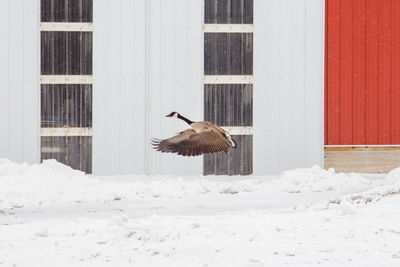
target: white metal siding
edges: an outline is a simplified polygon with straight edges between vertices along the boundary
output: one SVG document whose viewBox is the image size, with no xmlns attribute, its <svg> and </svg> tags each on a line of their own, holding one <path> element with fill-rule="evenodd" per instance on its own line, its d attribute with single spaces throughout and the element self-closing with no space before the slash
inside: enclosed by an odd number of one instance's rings
<svg viewBox="0 0 400 267">
<path fill-rule="evenodd" d="M 9 0 L 3 0 L 0 4 L 0 31 L 3 37 L 0 43 L 0 157 L 6 158 L 19 162 L 38 163 L 40 154 L 39 149 L 39 38 L 39 1 Z"/>
<path fill-rule="evenodd" d="M 203 35 L 202 31 L 203 1 L 167 0 L 114 1 L 98 0 L 94 5 L 94 21 L 93 162 L 94 173 L 108 174 L 115 173 L 139 173 L 200 174 L 202 170 L 202 158 L 184 158 L 151 150 L 150 137 L 167 138 L 187 126 L 181 121 L 163 117 L 168 113 L 175 110 L 193 120 L 201 120 L 203 116 L 203 90 L 202 85 L 203 63 Z M 254 41 L 254 174 L 273 174 L 288 169 L 322 164 L 323 154 L 323 113 L 324 1 L 314 0 L 255 0 Z M 0 28 L 5 38 L 0 44 L 0 157 L 32 163 L 39 161 L 39 1 L 6 0 L 0 3 Z"/>
<path fill-rule="evenodd" d="M 182 121 L 164 117 L 172 111 L 177 111 L 193 120 L 202 120 L 203 99 L 202 76 L 203 72 L 202 23 L 203 1 L 171 0 L 147 0 L 134 1 L 128 0 L 114 1 L 98 0 L 94 5 L 94 51 L 93 124 L 93 172 L 104 174 L 117 173 L 121 174 L 134 173 L 159 174 L 200 174 L 202 170 L 202 157 L 185 158 L 169 154 L 163 154 L 151 149 L 150 142 L 151 137 L 166 138 L 187 127 Z"/>
<path fill-rule="evenodd" d="M 202 120 L 203 92 L 202 84 L 203 64 L 202 31 L 203 1 L 168 0 L 114 1 L 99 0 L 94 6 L 94 102 L 93 155 L 94 173 L 201 174 L 202 158 L 186 158 L 151 151 L 149 143 L 151 137 L 167 138 L 187 126 L 183 122 L 163 117 L 168 113 L 176 110 L 193 120 Z M 255 0 L 254 33 L 254 174 L 274 174 L 287 169 L 323 164 L 323 144 L 324 2 L 316 0 Z"/>
<path fill-rule="evenodd" d="M 324 1 L 314 0 L 273 0 L 267 1 L 255 0 L 254 15 L 254 174 L 276 174 L 284 170 L 300 167 L 309 167 L 315 164 L 323 164 L 323 113 L 324 65 Z"/>
</svg>

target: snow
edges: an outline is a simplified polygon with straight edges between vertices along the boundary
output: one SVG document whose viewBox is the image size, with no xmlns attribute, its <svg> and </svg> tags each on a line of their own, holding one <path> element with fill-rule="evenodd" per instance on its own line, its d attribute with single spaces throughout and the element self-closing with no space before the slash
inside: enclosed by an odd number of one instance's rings
<svg viewBox="0 0 400 267">
<path fill-rule="evenodd" d="M 212 176 L 183 177 L 179 176 L 103 176 L 87 175 L 52 160 L 32 165 L 15 163 L 5 159 L 0 159 L 0 266 L 242 266 L 400 266 L 400 167 L 385 175 L 376 175 L 336 173 L 333 169 L 325 170 L 317 166 L 286 171 L 277 176 L 246 176 L 242 177 Z"/>
</svg>

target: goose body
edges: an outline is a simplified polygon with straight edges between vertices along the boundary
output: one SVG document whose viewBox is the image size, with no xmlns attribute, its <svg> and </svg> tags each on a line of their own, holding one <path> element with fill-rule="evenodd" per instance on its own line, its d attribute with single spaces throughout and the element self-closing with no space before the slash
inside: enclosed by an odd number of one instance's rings
<svg viewBox="0 0 400 267">
<path fill-rule="evenodd" d="M 195 122 L 188 119 L 176 112 L 171 112 L 167 117 L 179 118 L 189 124 L 190 128 L 181 132 L 175 136 L 164 140 L 152 139 L 153 148 L 161 152 L 177 153 L 178 155 L 189 156 L 196 156 L 209 153 L 214 153 L 222 151 L 226 151 L 230 148 L 235 148 L 237 147 L 236 143 L 226 131 L 220 127 L 208 121 L 201 121 Z"/>
</svg>

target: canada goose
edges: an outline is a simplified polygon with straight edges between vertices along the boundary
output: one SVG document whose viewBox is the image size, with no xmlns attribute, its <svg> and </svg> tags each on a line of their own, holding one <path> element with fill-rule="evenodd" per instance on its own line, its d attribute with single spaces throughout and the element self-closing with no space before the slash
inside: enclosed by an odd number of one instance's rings
<svg viewBox="0 0 400 267">
<path fill-rule="evenodd" d="M 176 112 L 172 112 L 165 117 L 179 118 L 189 124 L 191 128 L 183 131 L 176 135 L 170 138 L 162 140 L 158 139 L 152 139 L 152 144 L 157 151 L 173 153 L 177 153 L 178 155 L 189 156 L 196 156 L 209 153 L 214 153 L 222 151 L 226 152 L 230 148 L 236 148 L 237 144 L 226 131 L 211 122 L 205 121 L 194 122 L 188 119 Z"/>
</svg>

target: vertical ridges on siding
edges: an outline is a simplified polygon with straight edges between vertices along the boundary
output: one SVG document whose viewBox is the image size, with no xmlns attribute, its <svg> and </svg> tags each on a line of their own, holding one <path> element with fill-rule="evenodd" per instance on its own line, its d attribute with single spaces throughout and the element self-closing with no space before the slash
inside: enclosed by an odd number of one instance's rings
<svg viewBox="0 0 400 267">
<path fill-rule="evenodd" d="M 379 88 L 378 97 L 379 101 L 378 134 L 378 144 L 391 144 L 391 97 L 391 65 L 392 51 L 391 32 L 392 34 L 391 6 L 392 0 L 381 0 L 379 3 L 378 25 L 379 39 L 379 65 L 378 63 L 379 72 L 378 76 L 379 82 Z"/>
<path fill-rule="evenodd" d="M 391 85 L 392 89 L 391 102 L 391 121 L 392 125 L 391 130 L 392 144 L 400 144 L 400 112 L 398 112 L 399 107 L 400 103 L 400 18 L 399 14 L 400 8 L 400 1 L 392 1 L 391 13 L 392 19 L 392 36 L 391 34 L 392 42 L 392 55 L 391 59 L 392 63 L 391 66 Z"/>
<path fill-rule="evenodd" d="M 341 1 L 340 9 L 339 11 L 341 15 L 340 28 L 340 72 L 339 91 L 340 103 L 339 107 L 340 109 L 339 117 L 340 125 L 340 142 L 350 144 L 354 141 L 352 139 L 353 133 L 352 129 L 353 121 L 353 108 L 352 104 L 353 94 L 353 28 L 353 0 L 347 0 L 345 1 Z"/>
<path fill-rule="evenodd" d="M 327 75 L 326 97 L 327 101 L 325 106 L 326 112 L 325 116 L 326 130 L 325 130 L 327 139 L 325 142 L 326 144 L 339 143 L 340 138 L 340 119 L 339 112 L 340 98 L 340 59 L 332 60 L 330 55 L 340 56 L 340 2 L 336 0 L 327 0 L 326 2 L 328 13 L 326 18 L 327 22 L 326 39 L 327 52 L 326 63 Z"/>
<path fill-rule="evenodd" d="M 326 74 L 325 144 L 329 145 L 386 144 L 397 144 L 400 138 L 400 130 L 396 125 L 395 118 L 400 117 L 400 111 L 395 104 L 397 95 L 396 78 L 400 75 L 400 71 L 395 66 L 397 58 L 393 55 L 399 48 L 400 43 L 396 42 L 398 27 L 394 21 L 400 11 L 400 5 L 391 0 L 348 0 L 327 0 L 326 35 Z"/>
<path fill-rule="evenodd" d="M 295 0 L 291 1 L 270 0 L 268 1 L 255 1 L 254 28 L 254 119 L 254 174 L 258 175 L 267 174 L 278 174 L 285 170 L 296 168 L 311 167 L 316 164 L 322 165 L 323 161 L 323 117 L 324 59 L 324 14 L 325 8 L 324 1 Z M 282 53 L 285 57 L 281 58 Z"/>
<path fill-rule="evenodd" d="M 354 40 L 353 51 L 354 55 L 353 68 L 353 99 L 352 103 L 353 109 L 353 123 L 352 127 L 353 137 L 353 143 L 362 144 L 366 142 L 366 96 L 365 92 L 366 84 L 366 59 L 365 55 L 366 51 L 366 25 L 365 21 L 366 17 L 366 8 L 367 0 L 359 0 L 361 4 L 354 9 Z"/>
<path fill-rule="evenodd" d="M 378 0 L 369 0 L 367 2 L 366 29 L 366 144 L 378 144 L 378 96 L 378 91 L 379 87 L 378 80 L 379 75 L 378 72 L 378 51 L 379 47 L 378 34 Z"/>
</svg>

